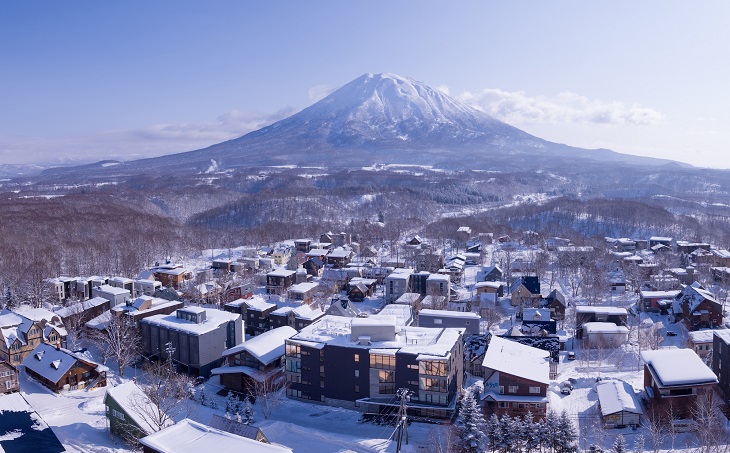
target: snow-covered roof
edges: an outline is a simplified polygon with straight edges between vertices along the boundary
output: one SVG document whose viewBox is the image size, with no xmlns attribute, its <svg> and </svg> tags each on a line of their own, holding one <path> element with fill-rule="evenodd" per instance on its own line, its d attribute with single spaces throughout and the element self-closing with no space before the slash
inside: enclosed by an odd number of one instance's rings
<svg viewBox="0 0 730 453">
<path fill-rule="evenodd" d="M 100 297 L 94 297 L 94 298 L 65 307 L 61 308 L 55 312 L 58 315 L 63 318 L 79 313 L 83 311 L 109 303 L 107 299 Z"/>
<path fill-rule="evenodd" d="M 270 272 L 266 274 L 267 276 L 276 277 L 288 277 L 296 274 L 296 271 L 292 270 L 285 269 L 281 268 L 283 269 L 277 269 Z"/>
<path fill-rule="evenodd" d="M 602 414 L 605 416 L 624 411 L 637 414 L 641 414 L 642 410 L 633 388 L 627 382 L 616 380 L 606 380 L 597 385 L 596 389 Z"/>
<path fill-rule="evenodd" d="M 248 299 L 238 299 L 250 309 L 261 311 L 264 311 L 276 307 L 276 304 L 270 303 L 265 301 L 262 297 L 258 296 L 253 297 Z"/>
<path fill-rule="evenodd" d="M 616 324 L 608 322 L 588 322 L 583 325 L 584 329 L 587 334 L 610 333 L 628 333 L 628 328 L 624 326 L 617 326 Z"/>
<path fill-rule="evenodd" d="M 650 239 L 650 241 L 667 242 L 671 242 L 673 238 L 669 237 L 653 236 Z"/>
<path fill-rule="evenodd" d="M 445 310 L 423 309 L 419 311 L 419 316 L 434 317 L 443 317 L 458 318 L 462 319 L 466 318 L 473 319 L 480 319 L 480 316 L 478 314 L 471 312 L 462 312 Z"/>
<path fill-rule="evenodd" d="M 85 323 L 86 327 L 96 330 L 103 330 L 108 326 L 111 321 L 113 315 L 110 310 L 106 310 L 106 311 Z"/>
<path fill-rule="evenodd" d="M 593 313 L 597 314 L 618 315 L 627 315 L 627 310 L 624 308 L 608 306 L 576 306 L 576 313 Z"/>
<path fill-rule="evenodd" d="M 483 360 L 482 366 L 490 369 L 536 382 L 547 384 L 550 382 L 549 375 L 549 352 L 512 341 L 493 335 L 491 339 Z"/>
<path fill-rule="evenodd" d="M 409 326 L 405 327 L 396 326 L 396 320 L 393 318 L 388 326 L 392 325 L 396 330 L 393 340 L 373 341 L 369 344 L 362 344 L 356 339 L 351 339 L 352 323 L 355 322 L 361 326 L 372 326 L 376 328 L 380 326 L 386 325 L 384 319 L 373 320 L 376 316 L 368 318 L 348 318 L 337 316 L 327 315 L 303 329 L 288 341 L 293 343 L 304 344 L 311 347 L 321 347 L 326 344 L 369 349 L 396 349 L 402 352 L 419 355 L 418 359 L 435 358 L 442 360 L 448 357 L 452 349 L 465 330 L 461 328 L 434 328 Z M 371 324 L 366 324 L 368 319 L 372 319 Z"/>
<path fill-rule="evenodd" d="M 150 400 L 136 383 L 131 380 L 113 387 L 108 387 L 106 391 L 106 396 L 111 398 L 119 404 L 137 426 L 138 426 L 148 435 L 157 431 L 153 418 L 148 414 L 154 414 L 156 409 L 154 409 Z"/>
<path fill-rule="evenodd" d="M 101 285 L 96 288 L 97 290 L 108 294 L 117 295 L 125 295 L 123 294 L 129 295 L 130 293 L 127 289 L 116 287 L 109 285 Z"/>
<path fill-rule="evenodd" d="M 303 282 L 291 286 L 289 289 L 289 293 L 300 293 L 304 294 L 318 287 L 319 283 L 317 282 Z"/>
<path fill-rule="evenodd" d="M 714 249 L 710 251 L 712 252 L 711 253 L 720 258 L 726 259 L 730 259 L 730 251 L 729 251 L 725 249 Z"/>
<path fill-rule="evenodd" d="M 475 289 L 484 287 L 488 287 L 492 288 L 499 289 L 500 287 L 505 285 L 505 282 L 494 282 L 488 281 L 490 282 L 477 282 L 474 286 Z"/>
<path fill-rule="evenodd" d="M 654 299 L 671 299 L 675 298 L 678 293 L 679 295 L 680 290 L 673 290 L 669 291 L 640 291 L 641 298 Z"/>
<path fill-rule="evenodd" d="M 700 304 L 706 300 L 715 304 L 719 304 L 712 293 L 702 288 L 696 282 L 684 288 L 682 292 L 683 299 L 687 301 L 688 303 L 690 313 L 694 311 Z"/>
<path fill-rule="evenodd" d="M 239 314 L 226 312 L 214 309 L 207 309 L 199 307 L 187 307 L 181 310 L 197 312 L 201 310 L 206 311 L 206 318 L 202 323 L 197 323 L 179 318 L 175 314 L 167 315 L 154 315 L 139 322 L 156 325 L 170 329 L 187 332 L 194 334 L 199 335 L 218 329 L 222 325 L 241 319 Z"/>
<path fill-rule="evenodd" d="M 682 386 L 715 383 L 717 382 L 717 378 L 713 372 L 692 349 L 661 349 L 657 350 L 642 351 L 641 356 L 643 360 L 657 380 L 657 384 L 664 387 L 675 386 Z"/>
<path fill-rule="evenodd" d="M 693 343 L 697 344 L 700 343 L 712 343 L 715 331 L 711 330 L 700 330 L 696 331 L 692 331 L 688 332 L 689 335 Z M 727 328 L 722 330 L 728 330 Z"/>
<path fill-rule="evenodd" d="M 55 384 L 65 375 L 78 360 L 83 360 L 99 367 L 99 365 L 86 359 L 82 359 L 72 352 L 62 348 L 57 348 L 51 345 L 44 343 L 40 343 L 22 363 L 22 365 L 47 379 Z"/>
<path fill-rule="evenodd" d="M 289 326 L 284 326 L 265 332 L 246 341 L 223 352 L 223 356 L 229 356 L 246 351 L 264 365 L 267 365 L 283 355 L 285 351 L 285 340 L 295 335 L 298 332 L 293 328 Z"/>
<path fill-rule="evenodd" d="M 726 344 L 730 344 L 730 329 L 718 329 L 720 330 L 717 330 L 711 331 Z"/>
<path fill-rule="evenodd" d="M 391 316 L 395 317 L 397 325 L 402 326 L 409 325 L 413 320 L 412 308 L 407 305 L 392 304 L 388 304 L 376 315 L 372 315 L 377 317 L 382 315 Z"/>
<path fill-rule="evenodd" d="M 306 304 L 302 304 L 292 310 L 296 317 L 307 320 L 313 320 L 323 315 L 322 310 L 318 307 L 312 307 Z"/>
<path fill-rule="evenodd" d="M 522 316 L 523 321 L 551 321 L 551 316 L 550 309 L 530 308 L 524 308 Z"/>
<path fill-rule="evenodd" d="M 260 442 L 216 429 L 188 419 L 184 419 L 174 425 L 139 440 L 141 444 L 162 453 L 199 453 L 203 451 L 244 451 L 248 453 L 292 453 L 291 449 L 271 444 Z"/>
<path fill-rule="evenodd" d="M 43 308 L 32 308 L 34 309 L 25 310 L 20 313 L 20 315 L 32 321 L 38 322 L 45 321 L 50 321 L 54 318 L 60 318 L 60 316 L 53 312 Z"/>
</svg>

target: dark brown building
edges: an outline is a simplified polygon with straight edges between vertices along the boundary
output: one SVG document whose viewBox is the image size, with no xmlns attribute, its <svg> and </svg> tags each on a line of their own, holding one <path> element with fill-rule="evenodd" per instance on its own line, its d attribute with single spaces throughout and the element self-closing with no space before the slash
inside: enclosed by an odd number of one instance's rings
<svg viewBox="0 0 730 453">
<path fill-rule="evenodd" d="M 59 392 L 63 390 L 75 390 L 81 388 L 90 388 L 106 386 L 106 367 L 81 357 L 77 354 L 65 349 L 52 346 L 41 342 L 23 362 L 27 374 L 55 392 Z"/>
</svg>

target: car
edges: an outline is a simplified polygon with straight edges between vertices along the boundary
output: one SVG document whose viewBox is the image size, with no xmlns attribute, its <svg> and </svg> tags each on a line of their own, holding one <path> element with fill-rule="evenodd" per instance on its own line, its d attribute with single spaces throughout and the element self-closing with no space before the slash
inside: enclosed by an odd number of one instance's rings
<svg viewBox="0 0 730 453">
<path fill-rule="evenodd" d="M 671 336 L 673 337 L 678 335 L 677 332 L 671 331 L 667 331 L 666 334 L 667 336 Z"/>
<path fill-rule="evenodd" d="M 566 395 L 570 395 L 572 391 L 573 387 L 572 387 L 571 383 L 566 381 L 561 384 L 561 394 Z"/>
<path fill-rule="evenodd" d="M 575 360 L 576 358 L 575 352 L 570 351 L 569 353 L 568 351 L 567 359 L 570 360 Z"/>
</svg>

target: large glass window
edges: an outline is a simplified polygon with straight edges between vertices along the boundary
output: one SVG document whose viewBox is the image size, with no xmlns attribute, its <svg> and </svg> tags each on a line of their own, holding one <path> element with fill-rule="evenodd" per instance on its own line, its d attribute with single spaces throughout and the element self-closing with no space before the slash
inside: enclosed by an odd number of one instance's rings
<svg viewBox="0 0 730 453">
<path fill-rule="evenodd" d="M 447 392 L 447 379 L 420 378 L 419 383 L 419 388 L 424 391 L 443 392 Z"/>
<path fill-rule="evenodd" d="M 299 358 L 301 357 L 301 353 L 300 346 L 296 344 L 292 344 L 288 343 L 286 345 L 286 357 Z"/>
<path fill-rule="evenodd" d="M 370 354 L 370 368 L 382 369 L 395 370 L 396 359 L 394 355 L 390 355 Z"/>
<path fill-rule="evenodd" d="M 285 368 L 287 372 L 297 373 L 301 373 L 301 362 L 297 360 L 286 360 L 286 363 Z"/>
<path fill-rule="evenodd" d="M 419 361 L 419 372 L 421 375 L 440 376 L 448 376 L 448 367 L 446 361 Z"/>
</svg>

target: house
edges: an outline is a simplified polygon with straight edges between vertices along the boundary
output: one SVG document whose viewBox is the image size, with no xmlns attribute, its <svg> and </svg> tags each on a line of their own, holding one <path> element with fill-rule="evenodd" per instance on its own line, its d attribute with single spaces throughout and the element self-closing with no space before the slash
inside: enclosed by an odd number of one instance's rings
<svg viewBox="0 0 730 453">
<path fill-rule="evenodd" d="M 412 307 L 420 306 L 419 305 L 423 297 L 420 293 L 412 293 L 408 292 L 410 293 L 405 293 L 400 296 L 393 304 L 406 305 Z"/>
<path fill-rule="evenodd" d="M 186 282 L 192 278 L 192 272 L 179 264 L 165 264 L 163 265 L 157 266 L 150 269 L 153 274 L 155 279 L 161 282 L 163 286 L 171 287 L 175 289 L 179 289 L 183 288 Z"/>
<path fill-rule="evenodd" d="M 276 294 L 281 295 L 286 294 L 289 288 L 295 283 L 296 275 L 296 271 L 284 269 L 277 269 L 266 274 L 267 283 L 266 284 L 266 290 L 268 294 Z"/>
<path fill-rule="evenodd" d="M 711 251 L 711 246 L 707 243 L 697 242 L 693 242 L 678 240 L 676 243 L 676 247 L 677 253 L 688 254 L 692 253 L 696 250 L 701 249 L 707 251 Z"/>
<path fill-rule="evenodd" d="M 526 327 L 525 331 L 535 331 L 536 328 L 542 330 L 547 334 L 556 334 L 557 328 L 557 322 L 551 318 L 553 317 L 549 309 L 543 308 L 524 308 L 518 314 L 522 321 L 522 325 Z"/>
<path fill-rule="evenodd" d="M 448 305 L 448 298 L 445 296 L 431 295 L 427 295 L 421 300 L 420 304 L 420 308 L 425 309 L 441 310 L 445 309 Z"/>
<path fill-rule="evenodd" d="M 399 268 L 394 270 L 384 279 L 385 293 L 385 303 L 388 304 L 393 303 L 402 295 L 409 292 L 414 292 L 409 289 L 410 277 L 413 272 L 413 269 Z"/>
<path fill-rule="evenodd" d="M 677 321 L 683 320 L 689 330 L 697 330 L 704 327 L 709 328 L 714 328 L 723 324 L 723 311 L 722 304 L 717 300 L 713 294 L 703 288 L 699 283 L 696 282 L 691 285 L 686 286 L 674 299 L 674 306 L 673 313 Z"/>
<path fill-rule="evenodd" d="M 641 421 L 642 409 L 634 390 L 627 382 L 616 380 L 606 380 L 601 382 L 596 386 L 596 390 L 598 397 L 598 403 L 604 423 L 605 428 L 640 427 Z"/>
<path fill-rule="evenodd" d="M 711 249 L 712 257 L 712 266 L 717 267 L 730 267 L 730 251 L 723 249 Z"/>
<path fill-rule="evenodd" d="M 84 323 L 110 309 L 110 300 L 100 297 L 96 297 L 58 309 L 54 312 L 61 318 L 61 320 L 64 325 L 73 325 L 77 322 Z M 71 318 L 78 318 L 78 322 L 77 320 Z"/>
<path fill-rule="evenodd" d="M 92 288 L 92 297 L 100 297 L 110 301 L 111 306 L 115 306 L 126 302 L 131 299 L 131 292 L 124 288 L 115 287 L 110 285 L 103 285 Z"/>
<path fill-rule="evenodd" d="M 220 303 L 223 288 L 215 281 L 213 280 L 195 286 L 194 293 L 197 299 L 200 303 L 207 304 L 216 305 Z"/>
<path fill-rule="evenodd" d="M 134 294 L 134 280 L 129 278 L 117 276 L 109 279 L 108 282 L 109 286 L 113 286 L 113 287 L 125 289 L 131 293 L 129 294 Z"/>
<path fill-rule="evenodd" d="M 666 311 L 666 304 L 660 304 L 660 301 L 671 300 L 675 299 L 680 292 L 679 290 L 663 291 L 648 291 L 640 290 L 639 305 L 642 311 L 649 312 L 659 312 L 664 305 Z"/>
<path fill-rule="evenodd" d="M 220 376 L 220 383 L 228 389 L 249 394 L 256 382 L 263 382 L 268 381 L 273 388 L 284 383 L 278 381 L 283 372 L 285 360 L 285 340 L 295 335 L 297 332 L 293 327 L 284 326 L 263 333 L 223 352 L 223 356 L 226 360 L 226 365 L 212 370 L 211 374 Z"/>
<path fill-rule="evenodd" d="M 162 289 L 162 282 L 152 279 L 136 279 L 133 286 L 134 288 L 134 295 L 138 295 L 142 294 L 151 296 L 157 291 Z"/>
<path fill-rule="evenodd" d="M 673 238 L 670 237 L 666 237 L 654 236 L 649 239 L 649 249 L 658 245 L 662 245 L 671 249 L 673 244 Z"/>
<path fill-rule="evenodd" d="M 482 363 L 484 382 L 484 393 L 481 398 L 484 405 L 484 411 L 487 418 L 493 414 L 500 416 L 507 414 L 511 417 L 526 415 L 531 412 L 535 420 L 546 417 L 548 401 L 547 390 L 550 383 L 550 353 L 546 351 L 492 335 Z"/>
<path fill-rule="evenodd" d="M 140 327 L 143 354 L 149 357 L 166 359 L 171 348 L 173 352 L 172 359 L 176 365 L 178 371 L 204 377 L 209 376 L 210 370 L 221 365 L 223 351 L 240 343 L 243 337 L 243 325 L 240 314 L 224 312 L 219 310 L 196 307 L 179 308 L 173 315 L 155 315 L 141 320 Z"/>
<path fill-rule="evenodd" d="M 160 417 L 149 398 L 134 381 L 128 381 L 113 387 L 107 388 L 104 401 L 106 415 L 110 433 L 119 436 L 126 441 L 130 441 L 150 435 L 159 430 L 158 423 Z"/>
<path fill-rule="evenodd" d="M 2 440 L 2 452 L 18 452 L 59 453 L 67 451 L 48 425 L 28 402 L 21 392 L 0 396 L 0 433 L 3 433 Z"/>
<path fill-rule="evenodd" d="M 423 309 L 418 312 L 418 326 L 422 327 L 455 328 L 460 328 L 464 330 L 464 336 L 475 335 L 479 334 L 481 317 L 477 314 L 472 312 L 462 312 L 443 310 Z"/>
<path fill-rule="evenodd" d="M 558 289 L 554 289 L 542 301 L 541 306 L 550 309 L 551 318 L 557 320 L 561 320 L 565 318 L 565 311 L 567 306 L 565 296 Z"/>
<path fill-rule="evenodd" d="M 224 310 L 228 312 L 241 314 L 245 328 L 245 335 L 255 336 L 267 331 L 272 328 L 270 317 L 271 313 L 277 309 L 277 305 L 272 303 L 266 302 L 260 295 L 249 299 L 240 299 L 229 303 L 224 306 Z"/>
<path fill-rule="evenodd" d="M 292 300 L 307 304 L 308 304 L 314 301 L 314 297 L 319 288 L 319 282 L 304 282 L 291 286 L 288 290 L 288 298 Z"/>
<path fill-rule="evenodd" d="M 583 346 L 587 348 L 615 348 L 627 343 L 628 341 L 629 330 L 626 326 L 620 325 L 620 326 L 610 322 L 588 322 L 583 324 Z"/>
<path fill-rule="evenodd" d="M 87 389 L 106 386 L 106 375 L 108 368 L 100 364 L 96 363 L 81 355 L 62 348 L 53 346 L 45 343 L 40 343 L 22 363 L 27 374 L 57 393 L 63 390 Z"/>
<path fill-rule="evenodd" d="M 173 425 L 146 437 L 140 439 L 144 453 L 198 453 L 209 450 L 218 452 L 235 451 L 250 453 L 292 453 L 292 450 L 281 446 L 260 442 L 207 426 L 186 418 Z"/>
<path fill-rule="evenodd" d="M 464 371 L 474 376 L 483 376 L 483 371 L 482 364 L 491 335 L 492 334 L 488 333 L 483 335 L 472 335 L 464 339 Z"/>
<path fill-rule="evenodd" d="M 19 382 L 19 369 L 6 361 L 2 360 L 0 363 L 0 392 L 5 393 L 12 393 L 20 391 Z"/>
<path fill-rule="evenodd" d="M 416 235 L 414 236 L 408 240 L 406 242 L 407 245 L 416 246 L 421 245 L 423 241 L 418 235 Z"/>
<path fill-rule="evenodd" d="M 625 252 L 627 251 L 632 252 L 636 250 L 636 242 L 628 238 L 620 238 L 616 240 L 615 246 L 617 250 Z"/>
<path fill-rule="evenodd" d="M 481 297 L 482 294 L 494 294 L 498 297 L 502 297 L 504 295 L 504 291 L 505 283 L 500 281 L 485 281 L 475 283 L 474 288 L 476 292 L 477 297 Z"/>
<path fill-rule="evenodd" d="M 641 356 L 644 363 L 644 384 L 652 404 L 657 404 L 660 409 L 670 411 L 675 418 L 692 418 L 695 408 L 697 396 L 704 391 L 713 391 L 717 387 L 718 379 L 711 369 L 706 365 L 695 352 L 689 349 L 661 349 L 642 351 Z"/>
<path fill-rule="evenodd" d="M 343 248 L 339 248 L 331 251 L 325 256 L 325 264 L 335 268 L 341 268 L 346 266 L 351 260 L 353 255 L 352 251 Z"/>
<path fill-rule="evenodd" d="M 240 299 L 244 299 L 251 298 L 253 295 L 254 287 L 253 283 L 243 283 L 245 284 L 236 285 L 229 288 L 223 291 L 222 298 L 223 304 L 228 303 Z"/>
<path fill-rule="evenodd" d="M 41 343 L 51 343 L 65 346 L 67 333 L 60 323 L 60 317 L 52 312 L 44 309 L 25 310 L 22 315 L 5 310 L 0 313 L 0 359 L 16 366 L 20 365 L 27 356 Z"/>
<path fill-rule="evenodd" d="M 225 272 L 231 272 L 231 266 L 234 260 L 228 259 L 212 259 L 211 269 L 215 271 L 227 273 Z"/>
<path fill-rule="evenodd" d="M 719 387 L 723 394 L 726 401 L 730 399 L 730 329 L 713 330 L 712 358 L 711 362 L 712 370 L 717 376 L 719 380 Z"/>
<path fill-rule="evenodd" d="M 582 340 L 584 332 L 584 324 L 591 322 L 607 322 L 612 323 L 618 326 L 626 326 L 628 317 L 628 313 L 626 309 L 617 307 L 607 306 L 582 306 L 576 306 L 576 337 Z"/>
<path fill-rule="evenodd" d="M 429 274 L 426 279 L 425 292 L 426 295 L 443 296 L 448 298 L 450 296 L 451 288 L 451 281 L 449 276 L 440 274 Z"/>
<path fill-rule="evenodd" d="M 378 280 L 366 278 L 356 277 L 349 281 L 346 288 L 348 297 L 351 301 L 361 302 L 367 297 L 372 296 L 375 292 L 377 281 Z"/>
<path fill-rule="evenodd" d="M 133 321 L 134 325 L 139 327 L 139 323 L 142 319 L 159 314 L 164 315 L 169 315 L 173 313 L 177 310 L 183 308 L 183 302 L 175 300 L 171 301 L 166 299 L 148 296 L 140 296 L 124 304 L 115 306 L 111 308 L 111 314 L 118 316 L 126 316 Z"/>
<path fill-rule="evenodd" d="M 625 293 L 626 289 L 626 280 L 624 272 L 620 269 L 617 269 L 609 273 L 609 285 L 610 291 L 612 295 L 619 295 Z"/>
<path fill-rule="evenodd" d="M 541 298 L 539 277 L 535 276 L 523 276 L 516 279 L 510 286 L 509 291 L 512 306 L 528 306 L 530 307 L 538 303 Z"/>
<path fill-rule="evenodd" d="M 688 347 L 693 350 L 705 361 L 712 354 L 714 338 L 714 330 L 699 330 L 697 331 L 692 331 L 688 332 Z"/>
<path fill-rule="evenodd" d="M 730 283 L 730 267 L 712 267 L 710 270 L 714 283 L 718 283 L 726 285 Z"/>
<path fill-rule="evenodd" d="M 322 273 L 325 263 L 322 257 L 312 257 L 303 262 L 302 266 L 306 271 L 307 274 L 316 277 L 321 277 Z"/>
<path fill-rule="evenodd" d="M 454 415 L 457 399 L 463 384 L 463 330 L 451 328 L 434 328 L 399 326 L 395 316 L 374 316 L 367 318 L 345 318 L 334 316 L 325 316 L 286 341 L 286 363 L 287 397 L 356 409 L 372 414 L 392 414 L 396 390 L 404 388 L 411 392 L 408 413 L 411 417 L 430 419 L 450 419 Z"/>
<path fill-rule="evenodd" d="M 271 328 L 276 328 L 284 326 L 289 326 L 294 328 L 300 330 L 325 315 L 323 311 L 318 307 L 311 307 L 308 305 L 304 304 L 297 306 L 282 306 L 270 313 L 270 322 Z"/>
<path fill-rule="evenodd" d="M 312 239 L 297 239 L 295 240 L 294 241 L 294 245 L 295 251 L 305 253 L 309 252 L 311 248 L 312 243 Z"/>
</svg>

